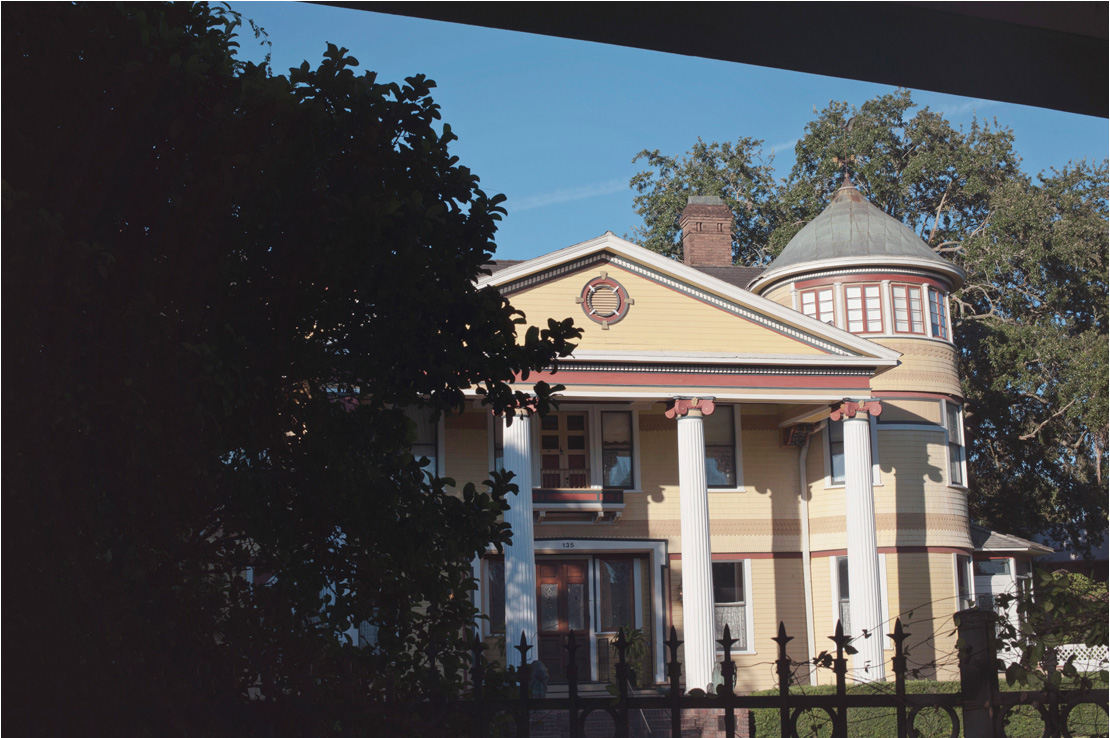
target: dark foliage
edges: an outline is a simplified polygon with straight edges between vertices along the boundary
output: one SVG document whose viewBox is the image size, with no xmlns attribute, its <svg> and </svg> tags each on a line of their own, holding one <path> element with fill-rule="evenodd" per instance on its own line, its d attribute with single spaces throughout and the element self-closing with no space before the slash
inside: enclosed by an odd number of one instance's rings
<svg viewBox="0 0 1110 738">
<path fill-rule="evenodd" d="M 471 562 L 477 552 L 510 536 L 498 517 L 513 486 L 502 477 L 485 492 L 432 478 L 407 449 L 415 431 L 400 405 L 446 414 L 462 408 L 464 387 L 480 386 L 494 410 L 519 402 L 507 382 L 569 352 L 570 320 L 515 340 L 522 317 L 492 290 L 475 290 L 474 280 L 491 254 L 502 196 L 487 197 L 447 148 L 454 138 L 428 93 L 433 84 L 419 75 L 397 85 L 353 72 L 358 62 L 330 43 L 322 62 L 278 76 L 233 58 L 238 18 L 229 12 L 184 4 L 14 4 L 3 7 L 5 90 L 3 188 L 7 370 L 5 489 L 7 581 L 5 726 L 26 734 L 190 735 L 244 731 L 240 710 L 249 695 L 284 709 L 289 733 L 320 733 L 326 705 L 356 695 L 372 715 L 382 695 L 452 690 L 460 660 L 460 627 L 473 620 Z M 355 650 L 340 637 L 365 618 L 379 626 L 379 648 Z M 404 732 L 406 715 L 378 715 Z"/>
</svg>

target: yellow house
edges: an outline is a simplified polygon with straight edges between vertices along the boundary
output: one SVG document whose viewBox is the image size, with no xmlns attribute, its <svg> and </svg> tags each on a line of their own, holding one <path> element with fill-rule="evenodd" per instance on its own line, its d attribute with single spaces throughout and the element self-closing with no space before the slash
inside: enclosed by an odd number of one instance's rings
<svg viewBox="0 0 1110 738">
<path fill-rule="evenodd" d="M 805 227 L 766 270 L 731 266 L 731 213 L 717 197 L 692 197 L 682 216 L 684 263 L 665 258 L 610 233 L 529 261 L 495 262 L 480 286 L 493 285 L 536 326 L 572 315 L 585 331 L 572 358 L 528 378 L 566 385 L 558 411 L 546 417 L 520 415 L 508 426 L 475 403 L 462 414 L 448 417 L 429 444 L 440 471 L 458 482 L 482 482 L 493 467 L 513 471 L 523 492 L 510 500 L 514 545 L 474 562 L 483 636 L 517 642 L 523 632 L 555 682 L 566 678 L 561 643 L 572 628 L 580 636 L 579 679 L 606 681 L 612 678 L 609 643 L 621 626 L 641 629 L 647 645 L 643 682 L 665 682 L 663 641 L 673 624 L 679 633 L 686 689 L 710 685 L 721 649 L 717 641 L 726 622 L 734 638 L 739 690 L 773 686 L 774 635 L 781 620 L 792 637 L 790 655 L 803 662 L 828 649 L 838 618 L 855 638 L 852 674 L 858 680 L 885 679 L 892 651 L 884 634 L 898 615 L 911 633 L 911 666 L 941 677 L 955 667 L 951 615 L 975 598 L 962 423 L 962 403 L 947 296 L 965 280 L 961 269 L 934 254 L 916 234 L 866 201 L 847 179 L 824 212 Z M 828 681 L 820 670 L 801 669 L 801 681 Z"/>
</svg>

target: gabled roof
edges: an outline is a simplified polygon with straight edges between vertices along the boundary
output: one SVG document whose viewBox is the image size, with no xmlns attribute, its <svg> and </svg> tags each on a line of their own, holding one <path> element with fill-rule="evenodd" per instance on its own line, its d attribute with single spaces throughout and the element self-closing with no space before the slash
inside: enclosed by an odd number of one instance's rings
<svg viewBox="0 0 1110 738">
<path fill-rule="evenodd" d="M 972 523 L 971 527 L 971 540 L 976 551 L 991 552 L 1025 552 L 1037 556 L 1050 554 L 1054 552 L 1054 548 L 1016 536 L 1000 533 Z"/>
<path fill-rule="evenodd" d="M 592 256 L 605 255 L 616 263 L 662 275 L 676 284 L 689 285 L 731 303 L 743 314 L 760 316 L 837 347 L 830 359 L 840 362 L 884 368 L 897 365 L 900 353 L 876 343 L 808 317 L 795 310 L 759 296 L 738 285 L 735 277 L 726 281 L 715 275 L 717 268 L 712 271 L 695 268 L 665 257 L 607 232 L 602 236 L 532 259 L 509 264 L 478 280 L 478 287 L 492 286 L 509 291 L 555 270 L 564 270 Z"/>
<path fill-rule="evenodd" d="M 936 254 L 915 232 L 868 201 L 846 176 L 844 183 L 836 192 L 826 209 L 798 232 L 766 270 L 759 276 L 758 283 L 764 284 L 801 272 L 846 266 L 859 267 L 918 267 L 942 273 L 953 283 L 953 289 L 962 285 L 966 275 L 962 269 Z"/>
</svg>

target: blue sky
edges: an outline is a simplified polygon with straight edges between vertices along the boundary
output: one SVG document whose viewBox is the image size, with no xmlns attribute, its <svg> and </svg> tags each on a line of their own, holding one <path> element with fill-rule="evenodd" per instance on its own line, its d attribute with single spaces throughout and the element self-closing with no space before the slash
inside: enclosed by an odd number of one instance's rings
<svg viewBox="0 0 1110 738">
<path fill-rule="evenodd" d="M 857 104 L 894 88 L 867 83 L 663 53 L 301 3 L 236 3 L 232 7 L 265 28 L 272 46 L 272 67 L 280 75 L 305 60 L 317 65 L 328 42 L 348 48 L 363 70 L 375 70 L 382 81 L 398 81 L 421 72 L 438 83 L 433 96 L 458 138 L 451 151 L 480 177 L 485 192 L 506 194 L 508 215 L 498 230 L 496 259 L 526 259 L 593 238 L 609 230 L 624 236 L 640 224 L 627 181 L 642 167 L 631 161 L 641 149 L 654 149 L 673 156 L 687 151 L 699 136 L 709 142 L 751 136 L 763 140 L 780 176 L 787 174 L 793 162 L 793 145 L 811 119 L 833 99 Z M 1102 161 L 1110 155 L 1107 120 L 931 92 L 913 91 L 915 103 L 943 112 L 954 125 L 968 125 L 974 115 L 1011 127 L 1024 169 L 1032 174 L 1079 159 Z M 263 54 L 247 29 L 240 40 L 243 58 L 259 60 Z"/>
</svg>

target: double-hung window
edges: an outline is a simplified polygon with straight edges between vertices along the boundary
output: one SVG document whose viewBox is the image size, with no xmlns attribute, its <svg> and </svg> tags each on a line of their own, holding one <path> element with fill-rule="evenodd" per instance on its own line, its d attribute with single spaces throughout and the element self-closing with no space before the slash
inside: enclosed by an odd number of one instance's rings
<svg viewBox="0 0 1110 738">
<path fill-rule="evenodd" d="M 948 443 L 949 485 L 965 486 L 964 442 L 962 418 L 962 412 L 959 406 L 953 403 L 945 402 L 945 425 L 947 433 Z"/>
<path fill-rule="evenodd" d="M 969 609 L 975 605 L 975 600 L 973 595 L 972 584 L 971 557 L 964 555 L 956 555 L 955 559 L 956 565 L 957 599 L 957 610 Z"/>
<path fill-rule="evenodd" d="M 918 285 L 900 284 L 891 285 L 894 325 L 895 333 L 925 334 L 921 290 Z"/>
<path fill-rule="evenodd" d="M 826 424 L 827 449 L 828 453 L 827 482 L 828 486 L 845 484 L 845 461 L 844 420 L 834 421 L 829 419 Z M 881 484 L 881 475 L 879 463 L 877 426 L 869 418 L 870 426 L 870 443 L 872 463 L 872 484 L 876 485 Z"/>
<path fill-rule="evenodd" d="M 405 415 L 415 424 L 415 439 L 411 447 L 412 455 L 418 459 L 427 458 L 430 463 L 424 468 L 428 474 L 434 476 L 443 475 L 443 469 L 440 448 L 440 421 L 433 421 L 431 412 L 422 408 L 405 407 Z"/>
<path fill-rule="evenodd" d="M 864 285 L 849 285 L 845 287 L 845 294 L 848 330 L 853 333 L 883 333 L 882 305 L 881 288 L 880 284 L 866 284 Z"/>
<path fill-rule="evenodd" d="M 746 561 L 712 562 L 713 591 L 715 612 L 715 639 L 723 638 L 724 626 L 728 625 L 731 637 L 738 640 L 732 648 L 736 651 L 745 651 L 749 649 L 748 626 L 749 615 L 748 608 L 748 573 Z"/>
<path fill-rule="evenodd" d="M 832 287 L 808 290 L 800 292 L 800 302 L 803 314 L 807 316 L 829 324 L 835 324 L 834 303 L 834 292 Z"/>
<path fill-rule="evenodd" d="M 851 634 L 850 595 L 848 556 L 836 556 L 831 559 L 832 571 L 833 614 L 835 619 L 841 622 L 845 634 Z M 880 615 L 882 621 L 879 625 L 879 636 L 886 650 L 892 649 L 892 643 L 884 636 L 888 632 L 887 625 L 890 619 L 888 606 L 886 554 L 879 554 L 879 581 Z"/>
<path fill-rule="evenodd" d="M 944 293 L 934 288 L 928 288 L 930 316 L 931 334 L 934 338 L 949 339 L 948 329 L 947 300 Z"/>
<path fill-rule="evenodd" d="M 505 634 L 505 570 L 504 559 L 499 557 L 485 559 L 486 567 L 486 589 L 485 596 L 486 602 L 485 611 L 488 618 L 489 634 Z"/>
<path fill-rule="evenodd" d="M 539 489 L 572 490 L 596 488 L 613 489 L 634 489 L 636 484 L 636 416 L 632 410 L 612 410 L 599 407 L 588 408 L 577 410 L 561 410 L 531 419 L 534 432 L 532 448 L 534 485 Z M 504 428 L 502 419 L 495 416 L 492 420 L 491 461 L 495 470 L 504 466 Z"/>
<path fill-rule="evenodd" d="M 739 463 L 740 459 L 737 441 L 737 411 L 735 406 L 727 405 L 717 405 L 713 413 L 703 418 L 705 449 L 706 479 L 708 488 L 735 489 L 740 485 Z"/>
</svg>

